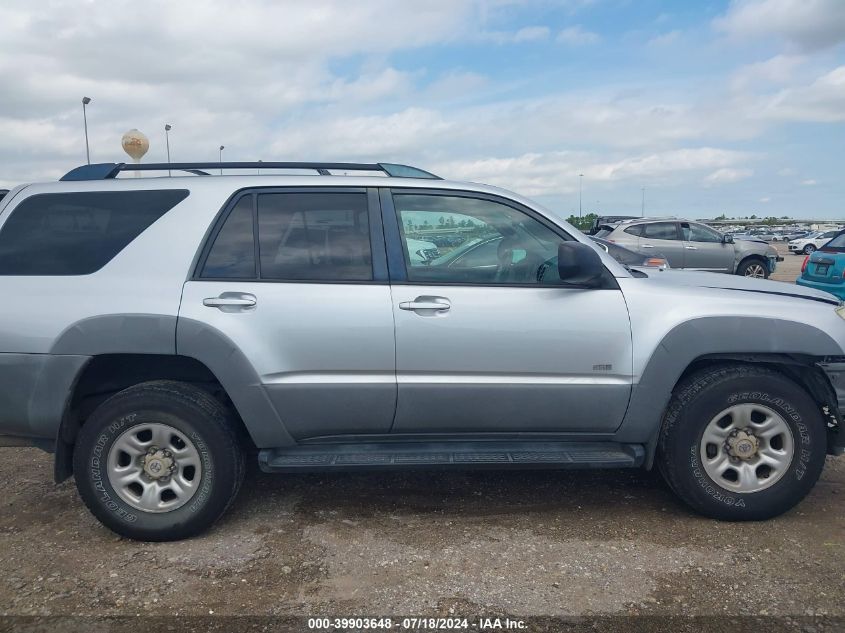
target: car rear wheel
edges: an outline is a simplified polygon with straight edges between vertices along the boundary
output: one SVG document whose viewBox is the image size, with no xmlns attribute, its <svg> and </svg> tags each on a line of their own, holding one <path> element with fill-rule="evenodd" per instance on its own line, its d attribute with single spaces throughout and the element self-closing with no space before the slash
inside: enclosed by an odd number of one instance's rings
<svg viewBox="0 0 845 633">
<path fill-rule="evenodd" d="M 767 265 L 759 259 L 754 258 L 752 259 L 748 259 L 742 262 L 741 263 L 737 270 L 737 275 L 754 278 L 767 279 L 769 276 L 769 270 Z"/>
<path fill-rule="evenodd" d="M 776 516 L 790 509 L 805 497 L 817 480 L 824 465 L 826 450 L 826 429 L 818 406 L 803 389 L 783 375 L 770 369 L 748 365 L 726 365 L 693 374 L 678 385 L 665 415 L 659 443 L 659 467 L 670 486 L 690 507 L 709 517 L 726 520 L 761 520 Z"/>
<path fill-rule="evenodd" d="M 806 244 L 802 250 L 802 251 L 805 255 L 809 255 L 816 251 L 816 247 L 812 244 Z"/>
<path fill-rule="evenodd" d="M 103 524 L 122 536 L 145 541 L 164 541 L 185 538 L 204 530 L 220 517 L 236 496 L 244 475 L 243 455 L 230 411 L 204 390 L 184 383 L 159 381 L 140 384 L 120 392 L 100 405 L 82 427 L 74 451 L 74 474 L 80 495 L 90 510 Z"/>
</svg>

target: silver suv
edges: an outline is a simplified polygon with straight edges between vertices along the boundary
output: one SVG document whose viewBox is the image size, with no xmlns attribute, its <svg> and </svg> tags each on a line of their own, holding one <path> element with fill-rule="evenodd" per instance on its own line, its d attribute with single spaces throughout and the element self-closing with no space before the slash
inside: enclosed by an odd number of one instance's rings
<svg viewBox="0 0 845 633">
<path fill-rule="evenodd" d="M 760 240 L 734 240 L 733 236 L 720 233 L 701 223 L 684 220 L 664 218 L 645 219 L 639 218 L 601 226 L 595 236 L 613 241 L 630 249 L 652 256 L 662 256 L 667 259 L 671 267 L 741 275 L 746 277 L 767 278 L 776 269 L 776 262 L 783 260 L 774 247 Z"/>
<path fill-rule="evenodd" d="M 786 511 L 810 492 L 829 454 L 845 448 L 841 414 L 845 400 L 845 309 L 824 292 L 760 280 L 678 271 L 647 273 L 626 268 L 553 212 L 513 193 L 482 185 L 446 181 L 414 168 L 384 164 L 272 163 L 81 166 L 57 182 L 16 187 L 0 204 L 0 440 L 7 445 L 33 445 L 55 453 L 55 480 L 74 477 L 83 500 L 100 521 L 119 534 L 142 540 L 181 539 L 207 528 L 228 508 L 243 481 L 245 456 L 255 455 L 264 472 L 379 470 L 407 468 L 577 468 L 658 466 L 679 497 L 704 515 L 729 520 L 764 519 Z M 493 234 L 496 246 L 453 261 L 443 245 L 441 258 L 411 258 L 410 240 L 426 242 L 433 235 L 452 234 L 451 245 Z M 208 168 L 261 168 L 262 175 L 202 176 Z M 119 178 L 126 169 L 158 170 L 162 177 Z M 290 168 L 313 169 L 316 175 L 283 175 Z M 167 171 L 192 170 L 195 175 L 167 177 Z"/>
</svg>

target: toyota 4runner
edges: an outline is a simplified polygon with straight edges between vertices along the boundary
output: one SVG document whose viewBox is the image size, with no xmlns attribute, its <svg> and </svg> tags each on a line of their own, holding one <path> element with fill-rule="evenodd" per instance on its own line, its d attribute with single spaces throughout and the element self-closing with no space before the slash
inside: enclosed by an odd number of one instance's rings
<svg viewBox="0 0 845 633">
<path fill-rule="evenodd" d="M 0 443 L 37 446 L 54 453 L 56 482 L 74 476 L 81 498 L 100 521 L 119 534 L 148 541 L 184 538 L 208 527 L 228 508 L 242 483 L 245 455 L 256 455 L 264 472 L 383 470 L 410 468 L 547 468 L 658 467 L 679 497 L 705 516 L 729 520 L 763 520 L 790 509 L 808 493 L 820 475 L 827 453 L 841 453 L 845 444 L 841 418 L 845 397 L 845 311 L 836 299 L 821 291 L 757 279 L 688 271 L 646 272 L 624 267 L 553 212 L 499 188 L 443 180 L 421 170 L 393 164 L 299 163 L 104 165 L 77 167 L 57 182 L 16 187 L 0 203 Z M 414 244 L 452 233 L 455 243 L 493 235 L 496 246 L 456 260 L 412 256 Z M 179 177 L 121 178 L 125 170 L 192 173 Z M 261 168 L 262 175 L 210 176 L 202 170 Z M 314 170 L 315 175 L 285 175 L 284 169 Z"/>
</svg>

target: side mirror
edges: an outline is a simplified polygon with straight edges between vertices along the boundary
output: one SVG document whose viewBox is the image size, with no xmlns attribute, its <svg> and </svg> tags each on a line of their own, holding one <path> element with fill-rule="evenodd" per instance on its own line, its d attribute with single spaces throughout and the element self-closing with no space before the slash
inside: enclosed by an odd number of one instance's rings
<svg viewBox="0 0 845 633">
<path fill-rule="evenodd" d="M 722 236 L 722 243 L 725 244 L 733 244 L 734 240 L 733 236 L 729 234 L 726 234 Z"/>
<path fill-rule="evenodd" d="M 562 283 L 572 285 L 590 288 L 598 287 L 601 283 L 605 269 L 600 257 L 596 251 L 588 245 L 575 241 L 569 241 L 558 244 L 558 274 Z"/>
</svg>

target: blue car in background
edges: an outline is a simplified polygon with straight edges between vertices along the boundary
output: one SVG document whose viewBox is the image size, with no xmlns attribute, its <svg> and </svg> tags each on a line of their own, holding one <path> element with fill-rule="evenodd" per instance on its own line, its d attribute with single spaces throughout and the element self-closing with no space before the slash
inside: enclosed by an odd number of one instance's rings
<svg viewBox="0 0 845 633">
<path fill-rule="evenodd" d="M 802 266 L 801 276 L 797 279 L 797 284 L 828 292 L 845 301 L 845 231 L 841 231 L 834 237 L 820 248 L 811 254 L 806 256 Z"/>
</svg>

